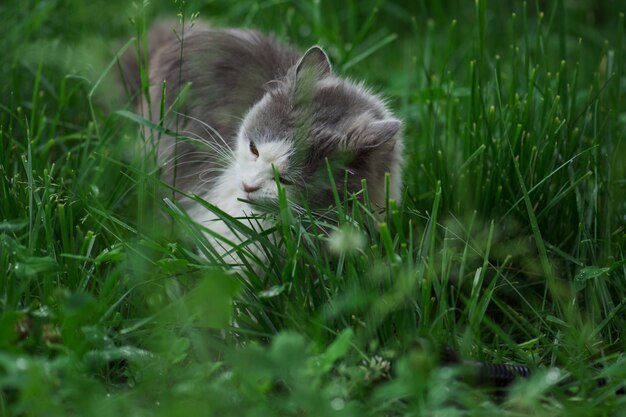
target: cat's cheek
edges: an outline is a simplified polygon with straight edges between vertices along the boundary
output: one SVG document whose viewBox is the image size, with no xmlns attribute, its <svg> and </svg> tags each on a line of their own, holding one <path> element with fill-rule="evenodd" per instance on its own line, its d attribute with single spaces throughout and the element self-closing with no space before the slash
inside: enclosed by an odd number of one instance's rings
<svg viewBox="0 0 626 417">
<path fill-rule="evenodd" d="M 278 200 L 278 190 L 275 184 L 274 184 L 270 190 L 268 192 L 268 199 L 275 201 Z"/>
</svg>

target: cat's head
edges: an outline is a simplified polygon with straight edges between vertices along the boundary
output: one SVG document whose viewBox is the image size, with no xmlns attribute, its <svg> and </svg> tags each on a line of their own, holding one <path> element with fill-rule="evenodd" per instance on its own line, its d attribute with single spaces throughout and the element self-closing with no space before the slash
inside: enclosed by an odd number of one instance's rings
<svg viewBox="0 0 626 417">
<path fill-rule="evenodd" d="M 268 84 L 266 94 L 245 116 L 237 137 L 236 164 L 240 193 L 237 197 L 253 201 L 276 201 L 278 193 L 276 175 L 292 201 L 305 199 L 311 208 L 324 208 L 334 203 L 329 167 L 339 194 L 343 195 L 345 187 L 349 193 L 361 191 L 362 179 L 366 180 L 371 202 L 378 207 L 383 207 L 385 192 L 385 173 L 391 173 L 390 196 L 399 200 L 403 149 L 400 136 L 401 122 L 393 118 L 383 101 L 361 85 L 333 76 L 328 57 L 321 48 L 316 46 L 309 49 L 304 55 L 288 72 L 284 78 Z"/>
</svg>

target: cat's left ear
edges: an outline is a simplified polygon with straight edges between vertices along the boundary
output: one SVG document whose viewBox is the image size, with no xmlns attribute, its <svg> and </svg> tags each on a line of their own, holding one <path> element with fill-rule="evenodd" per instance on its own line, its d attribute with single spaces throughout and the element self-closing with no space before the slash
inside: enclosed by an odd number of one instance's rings
<svg viewBox="0 0 626 417">
<path fill-rule="evenodd" d="M 377 121 L 370 123 L 367 130 L 369 134 L 373 137 L 378 138 L 379 141 L 385 142 L 392 139 L 400 130 L 402 126 L 402 122 L 398 120 L 394 119 L 387 119 L 385 120 Z"/>
<path fill-rule="evenodd" d="M 314 46 L 308 49 L 296 65 L 296 76 L 299 76 L 305 70 L 313 71 L 322 78 L 329 76 L 332 72 L 332 68 L 328 57 L 321 47 L 317 46 Z"/>
<path fill-rule="evenodd" d="M 371 122 L 358 131 L 353 140 L 353 146 L 360 148 L 376 147 L 392 140 L 400 130 L 402 126 L 402 122 L 396 119 L 389 119 L 379 120 Z"/>
</svg>

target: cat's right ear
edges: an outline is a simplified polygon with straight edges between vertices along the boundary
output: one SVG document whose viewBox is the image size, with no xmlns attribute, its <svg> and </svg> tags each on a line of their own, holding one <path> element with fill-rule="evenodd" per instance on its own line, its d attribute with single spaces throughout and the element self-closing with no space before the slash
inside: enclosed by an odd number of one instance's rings
<svg viewBox="0 0 626 417">
<path fill-rule="evenodd" d="M 303 56 L 296 65 L 296 77 L 301 76 L 302 73 L 306 71 L 312 71 L 321 78 L 331 75 L 332 70 L 329 58 L 320 46 L 313 46 L 307 50 Z"/>
</svg>

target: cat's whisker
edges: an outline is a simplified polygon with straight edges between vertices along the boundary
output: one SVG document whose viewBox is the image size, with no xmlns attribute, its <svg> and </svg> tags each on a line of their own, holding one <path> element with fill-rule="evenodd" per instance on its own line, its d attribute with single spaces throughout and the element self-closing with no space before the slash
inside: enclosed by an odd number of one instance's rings
<svg viewBox="0 0 626 417">
<path fill-rule="evenodd" d="M 207 147 L 212 151 L 216 153 L 225 159 L 230 160 L 234 159 L 234 155 L 232 151 L 228 152 L 220 146 L 215 146 L 212 142 L 207 140 L 196 133 L 189 131 L 184 131 L 187 133 L 193 135 L 197 138 L 195 141 L 199 142 L 202 146 Z"/>
<path fill-rule="evenodd" d="M 214 171 L 225 172 L 229 171 L 229 168 L 227 167 L 205 167 L 201 169 L 197 172 Z"/>
<path fill-rule="evenodd" d="M 231 165 L 229 162 L 222 159 L 217 155 L 212 154 L 204 152 L 194 152 L 192 153 L 182 153 L 171 157 L 163 162 L 167 164 L 171 164 L 175 162 L 192 160 L 196 162 L 204 161 L 209 163 L 224 167 L 227 167 Z"/>
<path fill-rule="evenodd" d="M 241 122 L 246 118 L 229 113 L 224 112 L 220 112 L 215 114 L 225 117 L 228 117 L 234 120 Z"/>
<path fill-rule="evenodd" d="M 175 165 L 180 166 L 188 164 L 201 163 L 214 165 L 217 168 L 223 169 L 225 172 L 230 166 L 230 164 L 224 162 L 219 159 L 215 159 L 211 155 L 201 154 L 193 155 L 187 154 L 177 155 L 177 156 L 161 162 L 161 166 L 164 167 L 169 168 Z M 187 159 L 193 156 L 194 159 Z M 207 156 L 204 158 L 200 157 L 202 156 Z"/>
<path fill-rule="evenodd" d="M 306 213 L 306 210 L 301 206 L 295 203 L 291 202 L 290 201 L 290 206 L 293 210 L 297 212 L 297 214 L 301 215 Z"/>
<path fill-rule="evenodd" d="M 177 178 L 190 178 L 195 176 L 199 176 L 201 174 L 209 173 L 213 173 L 222 174 L 227 171 L 226 169 L 218 168 L 207 168 L 209 169 L 205 169 L 198 171 L 194 171 L 187 174 L 181 174 L 177 173 Z M 173 167 L 172 169 L 168 168 L 163 172 L 173 172 Z"/>
<path fill-rule="evenodd" d="M 198 136 L 195 132 L 187 131 L 180 131 L 178 136 L 167 136 L 171 139 L 171 143 L 166 148 L 170 148 L 178 144 L 183 143 L 190 143 L 197 142 L 201 145 L 209 145 L 205 140 Z M 189 134 L 193 134 L 195 137 L 183 135 L 184 133 Z"/>
<path fill-rule="evenodd" d="M 216 159 L 216 155 L 203 151 L 196 151 L 190 152 L 181 153 L 171 157 L 166 161 L 171 162 L 175 160 L 179 160 L 183 158 L 192 158 L 190 157 L 198 158 L 202 160 L 206 160 L 218 162 L 221 160 L 217 158 Z"/>
<path fill-rule="evenodd" d="M 215 177 L 211 179 L 200 179 L 196 172 L 192 174 L 188 174 L 180 176 L 177 175 L 177 179 L 180 180 L 186 179 L 189 178 L 198 178 L 199 182 L 200 180 L 199 184 L 204 184 L 210 182 L 212 182 L 218 178 Z"/>
<path fill-rule="evenodd" d="M 218 164 L 223 161 L 221 161 L 209 155 L 204 154 L 200 154 L 192 155 L 184 154 L 186 155 L 179 155 L 176 157 L 176 161 L 174 161 L 174 158 L 170 159 L 168 162 L 176 162 L 179 164 L 197 163 L 201 162 L 206 163 L 210 163 L 211 165 L 215 165 L 223 168 L 227 168 L 231 165 L 225 164 Z"/>
<path fill-rule="evenodd" d="M 206 176 L 212 174 L 212 171 L 206 170 L 205 171 L 199 172 L 197 175 L 199 180 L 203 182 L 204 183 L 212 182 L 216 180 L 218 179 L 215 176 L 209 177 Z"/>
<path fill-rule="evenodd" d="M 191 155 L 203 155 L 207 157 L 206 160 L 211 162 L 217 164 L 221 165 L 225 167 L 230 165 L 231 161 L 230 157 L 227 158 L 219 149 L 215 149 L 214 153 L 204 150 L 200 150 L 188 152 L 184 152 L 178 153 L 174 155 L 170 158 L 164 161 L 165 163 L 170 164 L 181 159 L 188 157 Z M 162 153 L 168 154 L 175 145 L 176 144 L 172 144 L 165 148 Z"/>
<path fill-rule="evenodd" d="M 227 168 L 213 167 L 208 168 L 204 168 L 196 171 L 192 170 L 192 171 L 188 173 L 184 173 L 183 174 L 184 170 L 178 170 L 176 177 L 179 178 L 189 178 L 203 174 L 213 173 L 214 174 L 221 175 L 227 172 L 228 170 Z M 169 166 L 164 169 L 163 173 L 164 172 L 173 172 L 175 168 Z M 175 166 L 179 168 L 186 164 L 182 163 Z"/>
<path fill-rule="evenodd" d="M 184 117 L 188 118 L 197 122 L 203 127 L 206 133 L 213 137 L 213 134 L 219 139 L 230 152 L 234 155 L 234 153 L 232 149 L 226 141 L 217 130 L 216 130 L 211 126 L 205 122 L 199 119 L 192 116 L 180 113 L 176 113 Z"/>
<path fill-rule="evenodd" d="M 184 130 L 179 132 L 190 136 L 184 136 L 172 137 L 173 141 L 161 150 L 162 153 L 169 153 L 174 148 L 182 143 L 187 143 L 196 144 L 200 147 L 208 148 L 213 152 L 217 153 L 228 159 L 232 159 L 232 155 L 225 152 L 221 146 L 217 146 L 210 141 L 202 137 L 195 132 Z"/>
</svg>

